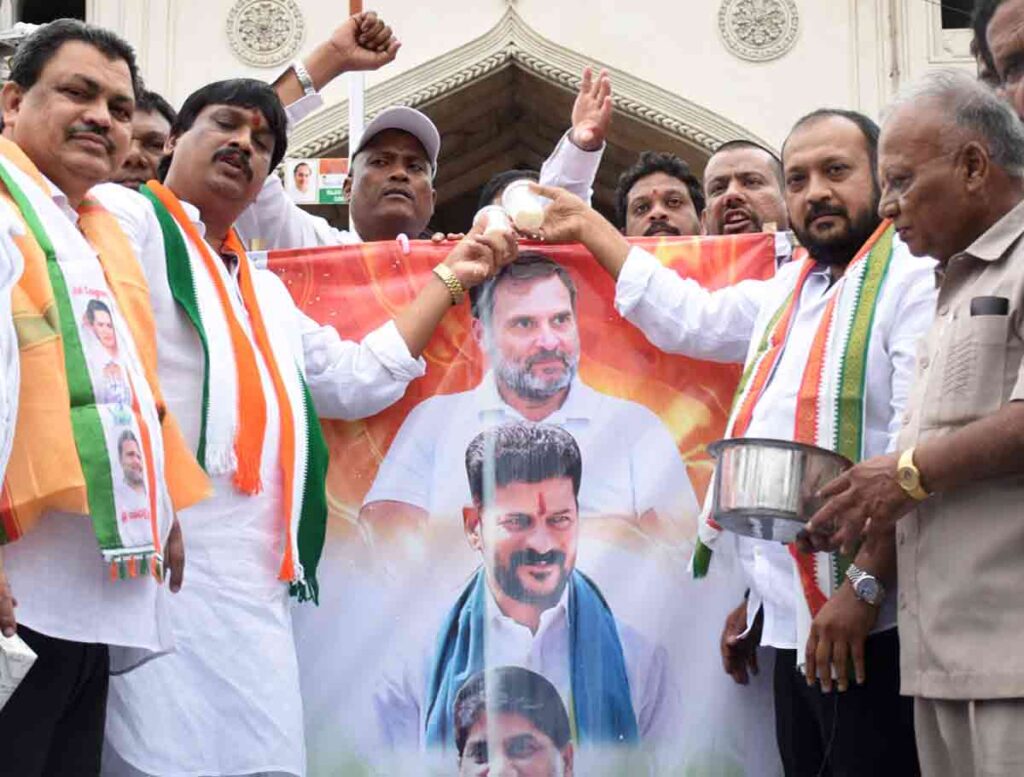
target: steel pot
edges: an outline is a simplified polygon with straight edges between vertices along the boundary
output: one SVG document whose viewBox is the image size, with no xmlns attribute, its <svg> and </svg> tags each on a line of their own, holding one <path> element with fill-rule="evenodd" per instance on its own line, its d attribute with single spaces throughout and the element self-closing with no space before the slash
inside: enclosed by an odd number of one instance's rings
<svg viewBox="0 0 1024 777">
<path fill-rule="evenodd" d="M 808 520 L 824 501 L 814 496 L 820 488 L 852 466 L 852 462 L 841 455 L 825 449 L 792 441 L 752 438 L 722 439 L 707 447 L 716 460 L 711 515 L 723 528 L 746 536 L 788 543 L 793 542 Z"/>
</svg>

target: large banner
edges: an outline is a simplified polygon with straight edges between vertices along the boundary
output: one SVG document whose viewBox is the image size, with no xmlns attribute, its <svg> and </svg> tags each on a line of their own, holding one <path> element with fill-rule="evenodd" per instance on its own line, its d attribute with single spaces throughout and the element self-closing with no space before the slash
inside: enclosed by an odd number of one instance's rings
<svg viewBox="0 0 1024 777">
<path fill-rule="evenodd" d="M 723 551 L 706 579 L 694 582 L 687 572 L 699 510 L 713 467 L 705 446 L 722 435 L 741 366 L 694 360 L 662 352 L 615 311 L 615 283 L 580 246 L 522 243 L 516 268 L 446 315 L 424 355 L 428 370 L 394 406 L 369 419 L 324 421 L 331 456 L 328 537 L 320 573 L 321 605 L 297 607 L 294 613 L 311 775 L 736 775 L 779 775 L 768 666 L 750 686 L 738 687 L 721 669 L 718 640 L 726 615 L 742 601 L 743 587 L 734 561 Z M 308 316 L 357 341 L 407 306 L 452 246 L 398 242 L 269 254 L 269 261 Z M 664 264 L 711 290 L 774 273 L 775 241 L 771 234 L 728 238 L 638 239 Z"/>
</svg>

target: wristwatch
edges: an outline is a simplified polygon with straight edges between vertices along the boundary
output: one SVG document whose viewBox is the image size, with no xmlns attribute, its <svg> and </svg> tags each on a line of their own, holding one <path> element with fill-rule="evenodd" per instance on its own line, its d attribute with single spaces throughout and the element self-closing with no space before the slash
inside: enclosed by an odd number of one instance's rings
<svg viewBox="0 0 1024 777">
<path fill-rule="evenodd" d="M 466 289 L 451 269 L 441 262 L 433 268 L 433 272 L 443 283 L 446 287 L 450 295 L 453 306 L 460 304 L 466 293 Z"/>
<path fill-rule="evenodd" d="M 917 501 L 922 501 L 930 495 L 923 487 L 921 481 L 921 475 L 913 460 L 914 448 L 912 447 L 904 451 L 899 458 L 897 468 L 897 480 L 901 488 L 912 498 Z"/>
<path fill-rule="evenodd" d="M 877 578 L 871 574 L 851 563 L 847 568 L 846 575 L 851 584 L 854 593 L 857 598 L 873 606 L 880 606 L 885 596 L 885 589 Z"/>
</svg>

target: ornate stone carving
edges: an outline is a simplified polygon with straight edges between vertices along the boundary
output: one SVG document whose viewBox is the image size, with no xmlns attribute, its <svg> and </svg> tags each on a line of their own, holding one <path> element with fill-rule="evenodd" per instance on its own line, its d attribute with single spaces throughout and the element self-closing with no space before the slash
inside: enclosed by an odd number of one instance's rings
<svg viewBox="0 0 1024 777">
<path fill-rule="evenodd" d="M 237 0 L 229 12 L 227 22 L 227 36 L 237 57 L 247 64 L 260 67 L 274 67 L 289 61 L 301 44 L 304 34 L 304 22 L 300 9 L 294 0 Z"/>
<path fill-rule="evenodd" d="M 366 97 L 367 120 L 386 106 L 401 104 L 418 107 L 431 103 L 504 67 L 516 66 L 573 92 L 578 90 L 582 68 L 595 63 L 577 52 L 555 44 L 539 35 L 510 7 L 497 25 L 482 36 L 451 52 L 371 88 Z M 624 71 L 608 67 L 615 86 L 613 100 L 617 109 L 686 140 L 696 147 L 712 151 L 725 141 L 740 138 L 754 139 L 770 148 L 770 143 L 731 121 L 677 95 L 669 93 Z M 319 156 L 347 142 L 347 102 L 342 101 L 317 112 L 297 125 L 290 136 L 289 154 L 298 157 Z"/>
<path fill-rule="evenodd" d="M 719 26 L 722 37 L 728 49 L 739 58 L 751 61 L 765 61 L 775 59 L 787 53 L 794 45 L 797 37 L 799 22 L 798 10 L 793 0 L 723 0 L 719 13 Z"/>
</svg>

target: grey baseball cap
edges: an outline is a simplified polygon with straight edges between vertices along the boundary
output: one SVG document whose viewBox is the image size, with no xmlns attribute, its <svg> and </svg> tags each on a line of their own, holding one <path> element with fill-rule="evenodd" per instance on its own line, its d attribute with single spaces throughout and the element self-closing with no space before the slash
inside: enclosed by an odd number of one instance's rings
<svg viewBox="0 0 1024 777">
<path fill-rule="evenodd" d="M 365 128 L 359 144 L 350 156 L 352 160 L 380 132 L 391 129 L 399 130 L 409 133 L 419 140 L 428 156 L 432 171 L 436 173 L 441 141 L 439 133 L 433 122 L 422 112 L 406 106 L 392 106 L 381 110 Z"/>
</svg>

